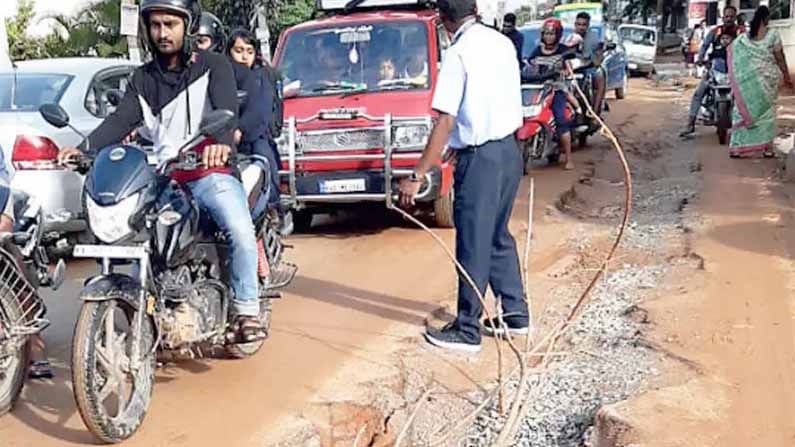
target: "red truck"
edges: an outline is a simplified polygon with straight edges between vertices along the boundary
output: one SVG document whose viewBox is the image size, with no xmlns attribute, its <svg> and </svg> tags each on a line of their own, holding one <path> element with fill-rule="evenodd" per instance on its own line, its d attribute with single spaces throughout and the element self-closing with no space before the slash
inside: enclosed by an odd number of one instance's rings
<svg viewBox="0 0 795 447">
<path fill-rule="evenodd" d="M 379 201 L 389 207 L 396 201 L 398 180 L 411 174 L 423 150 L 436 116 L 431 107 L 432 96 L 443 54 L 450 44 L 450 37 L 442 25 L 438 14 L 426 1 L 408 0 L 319 0 L 318 5 L 325 17 L 289 28 L 280 37 L 274 59 L 284 78 L 284 132 L 277 142 L 282 161 L 280 173 L 282 197 L 292 207 L 296 229 L 309 229 L 314 214 L 331 211 L 345 204 Z M 419 209 L 427 211 L 438 227 L 451 227 L 453 223 L 453 162 L 451 154 L 446 151 L 442 161 L 429 172 L 417 199 Z"/>
</svg>

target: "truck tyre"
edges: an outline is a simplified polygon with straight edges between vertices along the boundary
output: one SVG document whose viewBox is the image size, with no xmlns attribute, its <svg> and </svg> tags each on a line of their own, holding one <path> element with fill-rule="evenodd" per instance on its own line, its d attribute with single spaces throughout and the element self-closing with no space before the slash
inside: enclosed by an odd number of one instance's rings
<svg viewBox="0 0 795 447">
<path fill-rule="evenodd" d="M 313 214 L 308 210 L 302 210 L 300 211 L 292 211 L 293 217 L 293 221 L 294 227 L 296 232 L 303 233 L 307 232 L 311 229 L 311 225 L 313 220 Z"/>
<path fill-rule="evenodd" d="M 451 186 L 448 192 L 434 200 L 433 204 L 434 214 L 434 222 L 438 228 L 452 228 L 454 225 L 454 214 L 453 210 L 454 196 L 454 188 Z"/>
</svg>

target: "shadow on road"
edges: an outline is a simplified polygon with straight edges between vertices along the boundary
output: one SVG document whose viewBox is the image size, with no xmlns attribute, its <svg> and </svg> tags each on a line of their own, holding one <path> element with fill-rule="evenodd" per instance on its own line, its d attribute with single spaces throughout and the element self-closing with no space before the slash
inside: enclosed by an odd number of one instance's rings
<svg viewBox="0 0 795 447">
<path fill-rule="evenodd" d="M 300 276 L 297 276 L 290 287 L 290 293 L 305 298 L 315 300 L 366 313 L 388 319 L 418 326 L 422 326 L 427 315 L 437 310 L 440 306 L 430 303 L 391 296 L 376 292 L 351 287 L 328 281 Z"/>
</svg>

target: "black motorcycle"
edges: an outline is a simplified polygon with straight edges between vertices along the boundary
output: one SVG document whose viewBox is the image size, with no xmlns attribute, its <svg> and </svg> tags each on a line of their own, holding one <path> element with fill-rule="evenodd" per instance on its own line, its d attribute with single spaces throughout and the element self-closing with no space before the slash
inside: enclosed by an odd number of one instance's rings
<svg viewBox="0 0 795 447">
<path fill-rule="evenodd" d="M 75 246 L 74 257 L 96 258 L 101 264 L 101 273 L 87 281 L 80 297 L 83 302 L 74 333 L 72 363 L 74 393 L 82 419 L 91 432 L 103 442 L 116 443 L 131 437 L 142 423 L 152 396 L 157 355 L 193 357 L 222 347 L 233 359 L 254 355 L 265 342 L 236 343 L 230 308 L 233 293 L 229 284 L 227 247 L 220 232 L 199 210 L 190 193 L 169 177 L 171 171 L 197 169 L 200 158 L 191 149 L 203 139 L 230 132 L 233 113 L 221 110 L 208 113 L 200 126 L 199 135 L 180 149 L 176 158 L 155 167 L 148 164 L 145 151 L 130 145 L 112 145 L 99 151 L 94 160 L 80 159 L 78 169 L 87 171 L 83 199 L 90 230 L 100 244 Z M 298 267 L 282 260 L 284 245 L 271 213 L 264 212 L 254 218 L 257 239 L 263 241 L 270 274 L 260 282 L 260 322 L 267 330 L 270 325 L 272 299 L 279 296 L 273 291 L 290 284 Z M 59 106 L 50 104 L 39 109 L 46 120 L 56 127 L 68 126 L 68 116 Z M 249 203 L 253 206 L 267 190 L 255 186 L 250 192 Z M 260 185 L 269 185 L 267 169 L 262 169 Z M 254 160 L 241 157 L 237 163 L 248 163 Z"/>
<path fill-rule="evenodd" d="M 729 140 L 729 131 L 732 125 L 731 118 L 731 111 L 733 107 L 733 99 L 731 87 L 728 74 L 717 70 L 711 65 L 708 72 L 709 74 L 708 89 L 703 99 L 699 113 L 701 121 L 704 125 L 715 126 L 718 137 L 719 144 L 724 145 L 728 144 Z"/>
<path fill-rule="evenodd" d="M 0 416 L 10 411 L 23 387 L 30 362 L 29 355 L 29 339 L 44 330 L 49 324 L 45 317 L 45 306 L 38 292 L 40 287 L 58 288 L 64 282 L 65 264 L 63 260 L 59 260 L 53 273 L 48 271 L 49 260 L 41 243 L 43 214 L 40 206 L 29 195 L 19 192 L 12 192 L 5 186 L 0 186 L 0 202 L 5 203 L 12 199 L 15 221 L 13 232 L 0 234 Z"/>
</svg>

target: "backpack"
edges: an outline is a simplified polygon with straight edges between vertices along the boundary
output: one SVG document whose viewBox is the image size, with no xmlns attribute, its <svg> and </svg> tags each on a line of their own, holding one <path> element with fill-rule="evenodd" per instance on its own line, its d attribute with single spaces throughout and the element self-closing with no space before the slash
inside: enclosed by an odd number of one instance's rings
<svg viewBox="0 0 795 447">
<path fill-rule="evenodd" d="M 269 125 L 270 134 L 273 139 L 278 138 L 282 132 L 284 118 L 283 103 L 283 79 L 281 73 L 273 67 L 267 64 L 263 64 L 263 68 L 269 85 L 272 89 L 273 95 L 273 106 L 271 123 Z"/>
</svg>

